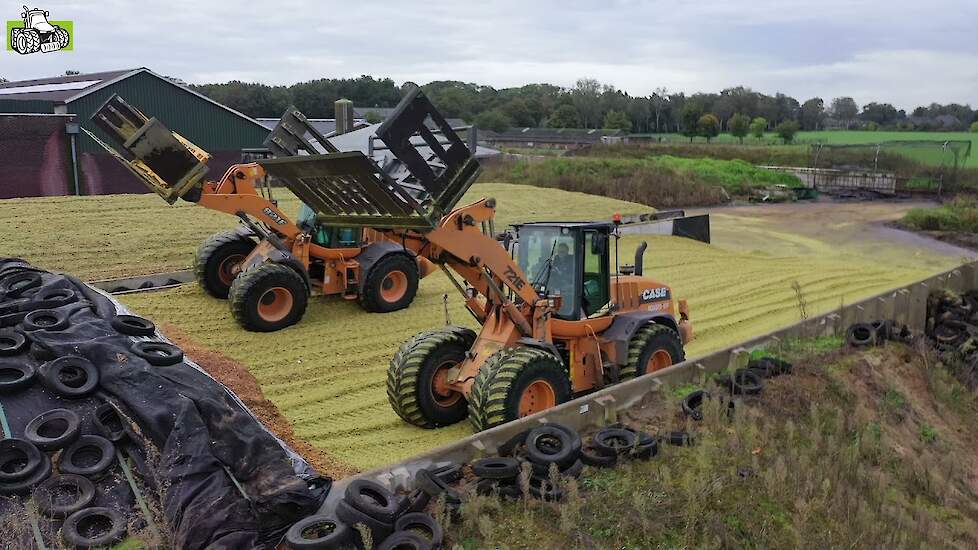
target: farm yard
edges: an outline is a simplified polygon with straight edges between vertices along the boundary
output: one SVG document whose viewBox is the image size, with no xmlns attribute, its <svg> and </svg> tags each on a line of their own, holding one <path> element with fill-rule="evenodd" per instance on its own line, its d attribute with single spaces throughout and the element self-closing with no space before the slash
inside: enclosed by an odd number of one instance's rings
<svg viewBox="0 0 978 550">
<path fill-rule="evenodd" d="M 961 261 L 962 251 L 927 248 L 888 233 L 878 224 L 900 217 L 912 204 L 878 203 L 827 207 L 818 205 L 735 208 L 713 210 L 713 245 L 673 237 L 628 235 L 621 240 L 619 256 L 626 262 L 641 239 L 648 242 L 647 272 L 689 300 L 696 338 L 686 351 L 691 358 L 799 320 L 799 296 L 793 286 L 796 281 L 808 315 L 817 314 L 949 268 Z M 416 301 L 409 309 L 387 314 L 366 314 L 356 303 L 334 298 L 314 298 L 302 322 L 281 332 L 266 334 L 247 332 L 236 325 L 225 302 L 206 297 L 196 285 L 122 297 L 126 306 L 164 326 L 174 326 L 196 344 L 225 355 L 246 367 L 257 379 L 266 395 L 291 423 L 298 437 L 325 452 L 341 471 L 362 471 L 424 451 L 471 433 L 467 423 L 433 431 L 414 428 L 401 421 L 390 408 L 384 390 L 387 363 L 400 343 L 415 333 L 445 324 L 443 295 L 448 294 L 451 322 L 474 325 L 453 288 L 439 272 L 422 281 Z M 31 238 L 0 244 L 0 255 L 28 256 L 42 267 L 70 272 L 91 279 L 187 268 L 195 247 L 207 234 L 234 225 L 234 219 L 186 204 L 170 208 L 154 196 L 113 196 L 96 198 L 7 200 L 0 207 L 0 226 Z M 587 195 L 508 184 L 476 184 L 462 202 L 492 195 L 499 201 L 498 214 L 501 223 L 546 219 L 592 219 L 650 211 L 647 206 Z M 50 218 L 69 216 L 100 231 L 78 236 L 55 235 L 41 230 Z M 12 213 L 26 207 L 43 214 L 32 222 L 16 221 Z M 114 212 L 115 224 L 102 230 L 96 221 L 108 212 Z M 283 200 L 285 212 L 292 212 L 294 200 Z"/>
</svg>

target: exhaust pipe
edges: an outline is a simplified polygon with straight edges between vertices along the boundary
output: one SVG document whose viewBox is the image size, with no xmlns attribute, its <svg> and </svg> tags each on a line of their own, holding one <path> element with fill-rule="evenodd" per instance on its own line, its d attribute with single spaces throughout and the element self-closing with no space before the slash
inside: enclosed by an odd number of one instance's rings
<svg viewBox="0 0 978 550">
<path fill-rule="evenodd" d="M 643 268 L 644 254 L 647 248 L 647 242 L 643 241 L 638 247 L 635 253 L 634 271 L 634 275 L 639 276 L 643 275 Z"/>
</svg>

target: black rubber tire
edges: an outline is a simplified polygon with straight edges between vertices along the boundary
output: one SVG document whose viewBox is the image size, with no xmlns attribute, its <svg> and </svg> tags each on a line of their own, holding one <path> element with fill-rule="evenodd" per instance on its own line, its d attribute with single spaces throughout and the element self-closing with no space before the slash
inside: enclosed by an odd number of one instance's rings
<svg viewBox="0 0 978 550">
<path fill-rule="evenodd" d="M 399 501 L 395 497 L 388 489 L 378 483 L 368 480 L 359 479 L 348 484 L 344 493 L 344 499 L 349 505 L 379 521 L 388 524 L 393 524 L 400 511 Z"/>
<path fill-rule="evenodd" d="M 605 456 L 623 456 L 628 454 L 633 447 L 637 444 L 638 438 L 638 434 L 631 430 L 623 428 L 605 428 L 598 431 L 592 439 L 592 446 L 597 454 Z"/>
<path fill-rule="evenodd" d="M 696 435 L 683 431 L 674 431 L 672 432 L 668 432 L 658 437 L 659 440 L 673 446 L 693 446 L 696 442 Z"/>
<path fill-rule="evenodd" d="M 561 502 L 565 498 L 562 489 L 553 486 L 548 477 L 537 477 L 535 476 L 530 478 L 529 494 L 533 497 L 546 502 Z"/>
<path fill-rule="evenodd" d="M 635 447 L 629 452 L 629 458 L 636 460 L 650 460 L 658 454 L 658 441 L 652 436 L 641 431 L 638 435 L 638 441 Z"/>
<path fill-rule="evenodd" d="M 16 361 L 0 359 L 0 394 L 7 394 L 17 392 L 32 385 L 35 375 L 35 369 L 31 364 L 23 361 Z"/>
<path fill-rule="evenodd" d="M 170 343 L 155 341 L 140 341 L 132 344 L 131 349 L 134 354 L 143 359 L 152 366 L 163 367 L 176 365 L 183 362 L 184 358 L 184 352 L 178 347 Z"/>
<path fill-rule="evenodd" d="M 444 493 L 447 504 L 454 505 L 461 503 L 461 498 L 459 494 L 443 480 L 426 469 L 420 469 L 415 476 L 415 486 L 428 494 L 433 499 L 437 499 Z"/>
<path fill-rule="evenodd" d="M 501 498 L 511 500 L 519 500 L 522 496 L 522 491 L 519 485 L 515 483 L 501 483 L 497 480 L 482 479 L 475 484 L 476 494 L 483 496 L 492 496 L 497 495 Z"/>
<path fill-rule="evenodd" d="M 885 320 L 876 320 L 869 324 L 876 330 L 876 336 L 877 342 L 883 342 L 890 339 L 893 322 Z M 969 302 L 964 303 L 968 306 L 958 308 L 966 320 L 971 315 L 971 308 Z"/>
<path fill-rule="evenodd" d="M 34 489 L 33 496 L 40 512 L 49 518 L 62 519 L 90 505 L 95 497 L 95 488 L 92 482 L 85 478 L 74 474 L 53 475 Z M 64 487 L 74 489 L 75 496 L 73 501 L 67 504 L 61 503 L 57 497 L 59 488 Z"/>
<path fill-rule="evenodd" d="M 221 279 L 221 269 L 227 267 L 227 260 L 236 256 L 241 256 L 243 261 L 253 251 L 257 244 L 254 240 L 235 231 L 225 231 L 213 235 L 207 238 L 197 249 L 194 260 L 194 272 L 196 281 L 207 294 L 217 299 L 227 299 L 232 285 L 226 281 L 231 273 L 225 273 L 225 280 Z"/>
<path fill-rule="evenodd" d="M 67 314 L 59 310 L 49 309 L 41 309 L 27 313 L 22 322 L 22 326 L 23 330 L 29 332 L 41 330 L 54 331 L 64 330 L 69 326 L 69 322 Z"/>
<path fill-rule="evenodd" d="M 590 444 L 583 447 L 581 455 L 581 462 L 589 466 L 600 468 L 610 468 L 615 466 L 618 461 L 618 454 L 603 454 Z"/>
<path fill-rule="evenodd" d="M 628 355 L 628 363 L 620 369 L 619 376 L 620 381 L 628 380 L 646 374 L 647 367 L 652 354 L 659 350 L 665 350 L 670 356 L 673 365 L 680 363 L 685 360 L 684 350 L 681 338 L 678 332 L 665 325 L 649 324 L 638 329 L 629 342 Z"/>
<path fill-rule="evenodd" d="M 433 546 L 421 536 L 413 532 L 399 531 L 393 533 L 384 540 L 377 548 L 377 550 L 432 550 Z"/>
<path fill-rule="evenodd" d="M 50 459 L 47 454 L 41 452 L 41 461 L 39 466 L 33 471 L 29 477 L 13 482 L 0 483 L 0 495 L 22 495 L 27 493 L 34 487 L 49 477 L 52 472 L 52 464 Z"/>
<path fill-rule="evenodd" d="M 401 253 L 391 253 L 378 260 L 371 268 L 365 279 L 358 301 L 363 309 L 369 312 L 384 313 L 391 312 L 406 308 L 412 303 L 416 295 L 420 279 L 418 271 L 417 260 L 409 255 Z M 398 299 L 394 301 L 388 301 L 382 296 L 383 285 L 389 282 L 387 278 L 390 273 L 399 271 L 405 275 L 407 287 L 405 293 Z"/>
<path fill-rule="evenodd" d="M 45 384 L 48 388 L 64 397 L 74 399 L 85 397 L 97 388 L 100 380 L 100 374 L 96 366 L 85 358 L 74 356 L 64 356 L 45 364 L 42 372 Z"/>
<path fill-rule="evenodd" d="M 335 512 L 338 519 L 355 530 L 357 524 L 362 524 L 371 532 L 373 541 L 380 541 L 386 539 L 393 531 L 393 524 L 386 523 L 378 520 L 352 506 L 344 500 L 340 500 L 337 504 Z"/>
<path fill-rule="evenodd" d="M 513 456 L 519 452 L 525 445 L 526 436 L 527 436 L 531 430 L 527 429 L 516 434 L 497 448 L 497 455 L 505 457 Z"/>
<path fill-rule="evenodd" d="M 709 392 L 702 390 L 696 390 L 686 395 L 683 399 L 681 405 L 682 410 L 685 415 L 695 421 L 702 421 L 704 417 L 701 408 L 705 400 L 710 398 Z"/>
<path fill-rule="evenodd" d="M 239 274 L 232 284 L 228 296 L 233 317 L 244 329 L 256 332 L 274 332 L 295 324 L 301 320 L 308 305 L 309 291 L 302 276 L 290 267 L 283 264 L 265 263 L 250 268 Z M 271 290 L 279 288 L 290 295 L 292 301 L 290 309 L 280 318 L 266 319 L 259 314 L 259 307 L 261 302 Z"/>
<path fill-rule="evenodd" d="M 148 320 L 137 316 L 129 315 L 117 315 L 111 321 L 113 328 L 121 334 L 129 336 L 149 337 L 155 335 L 156 329 L 155 324 Z"/>
<path fill-rule="evenodd" d="M 739 395 L 758 395 L 763 389 L 763 378 L 758 374 L 748 369 L 737 369 L 731 378 L 730 390 L 732 394 Z"/>
<path fill-rule="evenodd" d="M 69 516 L 65 521 L 62 527 L 62 536 L 67 544 L 73 545 L 77 548 L 88 548 L 109 546 L 119 541 L 127 534 L 127 527 L 124 516 L 119 512 L 109 508 L 97 507 L 83 509 Z M 98 518 L 108 522 L 109 527 L 104 533 L 94 536 L 81 534 L 80 530 L 86 530 L 87 523 L 92 521 Z"/>
<path fill-rule="evenodd" d="M 420 489 L 416 489 L 407 496 L 408 504 L 404 511 L 405 513 L 422 512 L 427 508 L 431 500 L 431 495 Z"/>
<path fill-rule="evenodd" d="M 445 482 L 450 484 L 459 481 L 463 476 L 463 468 L 462 464 L 452 463 L 432 469 L 431 473 Z"/>
<path fill-rule="evenodd" d="M 554 392 L 556 405 L 566 402 L 571 396 L 571 387 L 568 373 L 558 358 L 548 352 L 535 348 L 521 347 L 499 350 L 486 360 L 475 379 L 469 397 L 469 420 L 476 431 L 482 431 L 520 418 L 519 411 L 519 403 L 524 391 L 534 382 L 541 381 L 548 383 Z"/>
<path fill-rule="evenodd" d="M 127 435 L 126 424 L 120 412 L 112 403 L 107 402 L 99 405 L 95 410 L 92 420 L 94 426 L 99 435 L 112 442 L 117 443 L 125 439 Z"/>
<path fill-rule="evenodd" d="M 19 354 L 23 351 L 27 344 L 27 337 L 22 333 L 15 330 L 0 330 L 0 356 L 14 356 Z"/>
<path fill-rule="evenodd" d="M 517 478 L 520 472 L 520 462 L 514 458 L 498 457 L 475 460 L 471 465 L 473 473 L 481 479 L 504 480 L 511 480 Z"/>
<path fill-rule="evenodd" d="M 49 288 L 40 291 L 31 298 L 31 307 L 37 309 L 50 309 L 59 307 L 79 301 L 77 295 L 74 290 L 66 288 Z"/>
<path fill-rule="evenodd" d="M 41 451 L 31 442 L 23 439 L 12 438 L 0 439 L 0 483 L 16 482 L 30 477 L 42 463 Z"/>
<path fill-rule="evenodd" d="M 584 464 L 580 457 L 579 459 L 566 468 L 559 468 L 558 472 L 562 477 L 578 478 L 583 470 Z M 550 474 L 550 465 L 538 464 L 530 462 L 533 477 L 548 478 Z"/>
<path fill-rule="evenodd" d="M 855 323 L 847 329 L 846 341 L 850 347 L 862 347 L 876 345 L 877 341 L 877 331 L 870 323 Z"/>
<path fill-rule="evenodd" d="M 437 372 L 449 363 L 457 364 L 462 361 L 476 338 L 475 331 L 455 325 L 438 330 L 422 332 L 403 343 L 391 360 L 387 372 L 387 395 L 392 408 L 399 417 L 410 424 L 424 428 L 433 428 L 455 424 L 464 419 L 468 412 L 466 398 L 461 394 L 443 397 L 450 398 L 455 397 L 458 401 L 439 403 L 432 388 L 432 381 Z"/>
<path fill-rule="evenodd" d="M 28 298 L 19 298 L 17 299 L 13 299 L 0 302 L 0 316 L 4 316 L 17 313 L 24 313 L 26 316 L 26 311 L 31 310 L 34 303 L 32 299 Z"/>
<path fill-rule="evenodd" d="M 23 271 L 9 276 L 5 276 L 0 284 L 0 290 L 3 290 L 8 298 L 18 298 L 24 295 L 28 291 L 39 287 L 42 283 L 42 279 L 41 274 L 33 271 Z"/>
<path fill-rule="evenodd" d="M 63 452 L 59 464 L 59 470 L 63 473 L 78 475 L 92 479 L 98 479 L 112 466 L 116 458 L 115 448 L 110 441 L 100 436 L 90 435 L 83 435 Z M 80 463 L 85 453 L 91 453 L 94 452 L 97 458 L 93 464 Z"/>
<path fill-rule="evenodd" d="M 330 515 L 312 515 L 297 522 L 288 529 L 285 536 L 285 543 L 288 548 L 298 550 L 328 550 L 352 547 L 354 538 L 351 528 Z"/>
<path fill-rule="evenodd" d="M 444 541 L 444 532 L 442 527 L 432 516 L 422 513 L 410 513 L 402 516 L 395 522 L 395 531 L 410 531 L 415 532 L 420 531 L 424 532 L 423 539 L 424 537 L 432 548 L 440 548 Z"/>
<path fill-rule="evenodd" d="M 43 451 L 52 451 L 64 448 L 73 443 L 78 439 L 80 431 L 80 419 L 74 412 L 67 409 L 53 409 L 40 414 L 33 419 L 26 425 L 24 438 Z"/>
<path fill-rule="evenodd" d="M 534 464 L 546 467 L 554 463 L 562 470 L 568 467 L 580 458 L 580 443 L 575 444 L 574 437 L 562 428 L 549 425 L 545 425 L 533 429 L 527 436 L 526 443 L 527 459 Z"/>
</svg>

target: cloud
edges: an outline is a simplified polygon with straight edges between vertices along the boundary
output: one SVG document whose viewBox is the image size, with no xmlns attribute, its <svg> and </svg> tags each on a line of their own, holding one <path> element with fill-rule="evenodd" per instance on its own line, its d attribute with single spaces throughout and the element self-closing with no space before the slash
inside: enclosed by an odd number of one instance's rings
<svg viewBox="0 0 978 550">
<path fill-rule="evenodd" d="M 274 3 L 204 2 L 149 0 L 137 3 L 114 0 L 99 3 L 51 2 L 44 4 L 54 18 L 74 19 L 76 36 L 74 53 L 22 56 L 7 52 L 0 56 L 0 75 L 15 80 L 60 74 L 67 69 L 94 71 L 144 66 L 192 82 L 239 80 L 284 84 L 316 78 L 370 75 L 403 81 L 460 80 L 505 87 L 541 81 L 570 86 L 580 77 L 593 77 L 640 96 L 661 85 L 677 91 L 717 91 L 726 86 L 745 85 L 770 94 L 780 90 L 800 98 L 851 95 L 861 102 L 888 101 L 905 108 L 932 101 L 975 102 L 978 49 L 971 26 L 978 17 L 978 1 L 946 0 L 935 2 L 864 0 L 705 0 L 698 2 L 619 0 L 580 2 L 493 0 L 478 2 L 430 0 L 423 3 L 385 0 L 362 2 L 284 0 Z M 19 8 L 8 11 L 8 20 L 19 16 Z"/>
</svg>

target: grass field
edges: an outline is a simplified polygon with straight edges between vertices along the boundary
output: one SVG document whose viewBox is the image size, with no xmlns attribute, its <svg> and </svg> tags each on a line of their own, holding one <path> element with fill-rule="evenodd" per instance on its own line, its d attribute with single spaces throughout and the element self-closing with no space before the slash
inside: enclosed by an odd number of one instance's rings
<svg viewBox="0 0 978 550">
<path fill-rule="evenodd" d="M 356 469 L 369 469 L 448 443 L 470 432 L 467 423 L 435 431 L 412 428 L 396 417 L 387 402 L 384 385 L 388 360 L 403 340 L 418 332 L 445 323 L 442 296 L 448 293 L 451 322 L 472 324 L 453 289 L 443 276 L 436 274 L 422 282 L 417 299 L 410 309 L 389 314 L 366 314 L 354 303 L 332 298 L 314 298 L 301 324 L 271 335 L 244 332 L 234 324 L 225 302 L 207 298 L 193 284 L 173 291 L 125 296 L 126 305 L 158 322 L 172 322 L 201 344 L 222 352 L 247 366 L 260 382 L 265 393 L 293 424 L 297 435 Z M 794 283 L 801 287 L 808 314 L 813 315 L 952 267 L 958 261 L 917 250 L 843 246 L 770 225 L 765 221 L 721 214 L 714 217 L 714 246 L 678 238 L 654 236 L 629 236 L 621 242 L 620 257 L 627 262 L 639 240 L 648 240 L 647 273 L 672 285 L 678 296 L 688 297 L 698 338 L 687 348 L 692 357 L 799 320 L 800 313 Z M 497 184 L 477 187 L 474 192 L 492 192 L 499 201 L 500 216 L 506 220 L 552 218 L 600 218 L 616 212 L 640 211 L 645 207 L 600 198 L 569 195 L 558 191 Z"/>
</svg>

